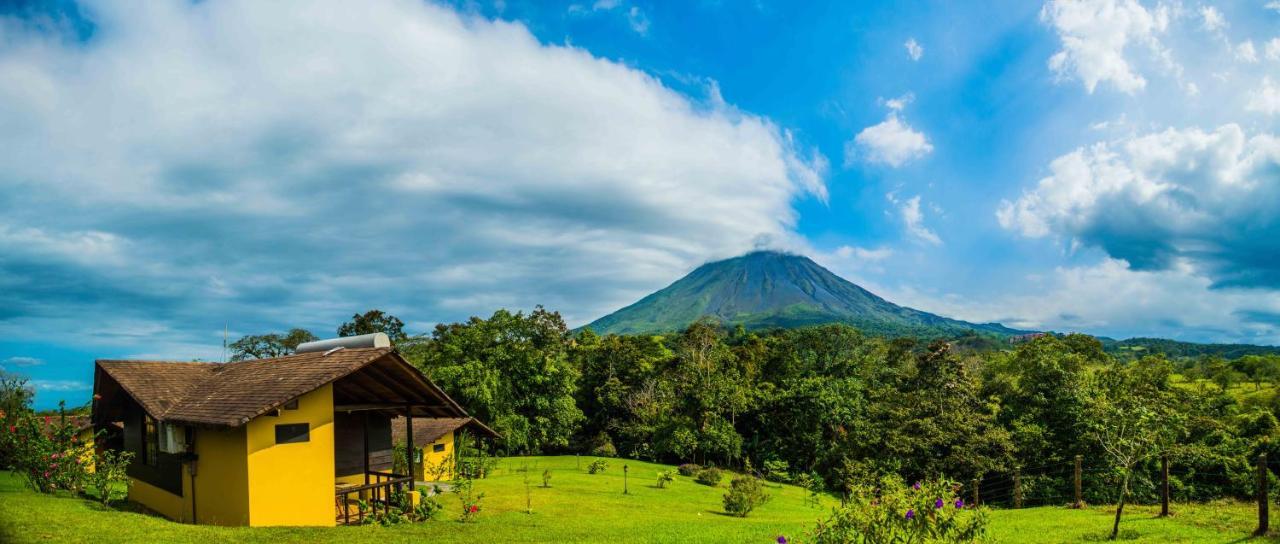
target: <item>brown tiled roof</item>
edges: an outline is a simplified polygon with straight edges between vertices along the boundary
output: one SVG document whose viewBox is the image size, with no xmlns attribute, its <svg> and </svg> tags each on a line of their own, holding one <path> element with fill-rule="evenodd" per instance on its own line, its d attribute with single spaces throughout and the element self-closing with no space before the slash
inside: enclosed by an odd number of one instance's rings
<svg viewBox="0 0 1280 544">
<path fill-rule="evenodd" d="M 415 418 L 413 420 L 413 437 L 415 446 L 421 447 L 433 443 L 447 434 L 465 426 L 469 427 L 472 431 L 493 438 L 500 437 L 497 433 L 473 418 L 469 417 L 457 418 Z M 392 420 L 391 425 L 393 440 L 397 442 L 403 442 L 406 438 L 406 425 L 404 417 L 398 417 Z"/>
<path fill-rule="evenodd" d="M 212 376 L 214 369 L 221 365 L 214 363 L 123 360 L 98 360 L 97 365 L 139 403 L 146 412 L 157 418 L 162 417 Z"/>
<path fill-rule="evenodd" d="M 237 426 L 278 407 L 286 402 L 345 376 L 391 353 L 391 348 L 366 348 L 362 349 L 345 349 L 330 353 L 315 352 L 272 358 L 221 364 L 209 363 L 99 360 L 97 365 L 119 384 L 153 416 L 161 420 L 179 423 L 224 426 Z"/>
</svg>

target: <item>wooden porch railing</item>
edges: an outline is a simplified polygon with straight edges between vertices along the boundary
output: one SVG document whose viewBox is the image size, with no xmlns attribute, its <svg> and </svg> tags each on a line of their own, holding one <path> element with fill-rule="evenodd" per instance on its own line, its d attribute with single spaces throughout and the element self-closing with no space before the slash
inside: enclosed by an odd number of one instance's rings
<svg viewBox="0 0 1280 544">
<path fill-rule="evenodd" d="M 392 503 L 392 498 L 405 491 L 407 486 L 414 478 L 389 472 L 367 471 L 370 483 L 366 484 L 336 489 L 335 500 L 337 511 L 337 521 L 344 525 L 363 522 L 366 516 L 374 515 L 379 512 L 388 513 L 394 508 L 401 507 Z M 364 497 L 368 510 L 359 508 L 359 503 L 350 499 L 354 493 L 356 501 Z"/>
</svg>

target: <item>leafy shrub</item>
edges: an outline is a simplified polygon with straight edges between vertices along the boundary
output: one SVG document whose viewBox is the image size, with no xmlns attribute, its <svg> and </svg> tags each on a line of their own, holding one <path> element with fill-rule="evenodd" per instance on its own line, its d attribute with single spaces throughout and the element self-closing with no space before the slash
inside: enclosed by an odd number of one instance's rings
<svg viewBox="0 0 1280 544">
<path fill-rule="evenodd" d="M 790 483 L 792 478 L 789 472 L 789 464 L 783 460 L 766 460 L 763 465 L 763 471 L 766 478 L 771 481 L 785 483 Z"/>
<path fill-rule="evenodd" d="M 434 518 L 436 514 L 443 510 L 444 506 L 439 499 L 440 488 L 436 486 L 433 494 L 429 495 L 424 493 L 418 504 L 413 511 L 417 521 L 426 521 Z"/>
<path fill-rule="evenodd" d="M 729 492 L 723 496 L 723 505 L 726 512 L 739 517 L 746 517 L 751 510 L 767 501 L 768 497 L 759 479 L 749 476 L 735 477 L 731 482 Z"/>
<path fill-rule="evenodd" d="M 591 455 L 606 457 L 617 457 L 617 449 L 608 435 L 602 432 L 595 440 L 595 445 L 591 451 Z"/>
<path fill-rule="evenodd" d="M 458 463 L 459 475 L 456 477 L 464 477 L 474 479 L 482 479 L 487 477 L 496 466 L 497 462 L 496 458 L 488 456 L 472 456 L 461 459 Z"/>
<path fill-rule="evenodd" d="M 697 464 L 689 463 L 678 465 L 677 469 L 680 475 L 688 477 L 692 477 L 703 468 Z"/>
<path fill-rule="evenodd" d="M 815 472 L 810 473 L 800 473 L 794 480 L 795 485 L 799 486 L 807 490 L 807 494 L 804 500 L 805 504 L 809 506 L 816 507 L 820 506 L 820 498 L 825 489 L 825 483 L 822 477 Z"/>
<path fill-rule="evenodd" d="M 589 464 L 588 469 L 588 473 L 591 474 L 603 473 L 608 467 L 607 461 L 600 459 L 595 459 Z"/>
<path fill-rule="evenodd" d="M 661 489 L 666 487 L 667 484 L 675 480 L 672 472 L 668 470 L 664 470 L 657 473 L 657 487 Z"/>
<path fill-rule="evenodd" d="M 552 477 L 552 471 L 549 469 L 544 469 L 542 476 L 542 487 L 547 488 L 551 487 L 549 483 Z"/>
<path fill-rule="evenodd" d="M 715 487 L 723 480 L 723 474 L 719 469 L 712 467 L 701 469 L 696 474 L 695 481 L 701 484 Z"/>
<path fill-rule="evenodd" d="M 94 488 L 99 494 L 99 499 L 104 506 L 110 506 L 114 488 L 121 484 L 128 486 L 130 480 L 125 471 L 134 456 L 134 452 L 109 450 L 104 450 L 94 456 L 94 471 L 86 475 L 90 486 Z"/>
<path fill-rule="evenodd" d="M 841 508 L 834 510 L 830 518 L 820 521 L 811 534 L 813 544 L 868 544 L 886 542 L 913 542 L 966 543 L 982 539 L 985 535 L 988 521 L 985 509 L 971 507 L 957 495 L 958 485 L 947 481 L 931 481 L 908 486 L 891 476 L 885 476 L 878 487 L 860 485 L 855 487 L 850 500 Z"/>
</svg>

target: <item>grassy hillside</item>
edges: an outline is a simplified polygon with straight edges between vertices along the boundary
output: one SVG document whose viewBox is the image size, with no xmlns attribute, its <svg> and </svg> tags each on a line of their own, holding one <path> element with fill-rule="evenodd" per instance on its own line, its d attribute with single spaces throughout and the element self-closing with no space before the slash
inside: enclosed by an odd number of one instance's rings
<svg viewBox="0 0 1280 544">
<path fill-rule="evenodd" d="M 806 257 L 770 251 L 758 251 L 742 256 L 705 264 L 669 286 L 588 325 L 596 333 L 638 334 L 676 331 L 703 317 L 710 317 L 729 325 L 742 325 L 749 329 L 787 328 L 832 323 L 847 323 L 871 334 L 891 336 L 948 337 L 971 332 L 1000 336 L 1023 333 L 997 324 L 976 324 L 943 317 L 894 304 L 832 273 Z"/>
<path fill-rule="evenodd" d="M 486 495 L 482 514 L 476 523 L 462 524 L 452 520 L 458 501 L 446 495 L 447 515 L 433 522 L 387 527 L 295 528 L 229 528 L 183 525 L 143 514 L 104 509 L 80 498 L 41 496 L 23 488 L 20 478 L 0 472 L 0 542 L 339 542 L 343 543 L 446 542 L 456 544 L 535 543 L 772 543 L 781 534 L 796 542 L 804 542 L 804 533 L 836 502 L 828 497 L 822 509 L 805 505 L 802 489 L 786 486 L 770 486 L 771 500 L 745 520 L 720 513 L 722 489 L 712 489 L 681 476 L 665 490 L 652 487 L 656 472 L 670 467 L 634 461 L 611 460 L 607 473 L 586 475 L 587 458 L 579 465 L 574 457 L 506 458 L 492 476 L 476 484 Z M 1136 507 L 1125 521 L 1122 539 L 1127 542 L 1237 542 L 1246 538 L 1254 520 L 1250 504 L 1223 503 L 1214 505 L 1176 506 L 1174 518 L 1157 519 L 1152 508 Z M 1090 542 L 1102 540 L 1109 528 L 1111 512 L 1105 509 L 1074 510 L 1044 507 L 1019 510 L 994 510 L 990 536 L 996 542 Z M 533 514 L 526 514 L 524 475 L 518 468 L 528 465 Z M 539 488 L 542 469 L 553 469 L 552 488 Z M 630 465 L 629 495 L 623 495 L 622 464 Z"/>
</svg>

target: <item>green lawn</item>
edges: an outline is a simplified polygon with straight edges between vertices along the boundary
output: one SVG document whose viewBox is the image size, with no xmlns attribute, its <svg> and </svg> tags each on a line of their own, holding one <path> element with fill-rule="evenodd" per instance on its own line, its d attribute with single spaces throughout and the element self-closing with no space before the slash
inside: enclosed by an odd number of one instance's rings
<svg viewBox="0 0 1280 544">
<path fill-rule="evenodd" d="M 788 486 L 770 486 L 771 500 L 744 520 L 720 513 L 723 491 L 696 484 L 690 478 L 680 477 L 665 490 L 653 487 L 656 471 L 670 467 L 634 461 L 612 460 L 605 474 L 589 475 L 584 471 L 590 458 L 583 458 L 579 469 L 574 457 L 505 458 L 492 476 L 476 484 L 486 495 L 478 521 L 466 525 L 452 521 L 459 502 L 446 494 L 446 515 L 435 521 L 391 527 L 293 528 L 223 528 L 184 525 L 138 513 L 104 509 L 91 502 L 71 497 L 49 497 L 25 490 L 20 479 L 0 472 L 0 542 L 336 542 L 349 543 L 432 542 L 497 544 L 511 542 L 597 542 L 613 544 L 675 542 L 771 543 L 780 535 L 804 542 L 804 534 L 835 501 L 830 499 L 822 509 L 806 506 L 803 490 Z M 1122 539 L 1129 542 L 1237 542 L 1246 538 L 1255 521 L 1249 504 L 1225 503 L 1212 505 L 1178 506 L 1172 519 L 1157 519 L 1152 508 L 1135 508 L 1122 525 Z M 1088 542 L 1104 540 L 1110 526 L 1110 512 L 1101 509 L 1075 510 L 1048 507 L 1019 510 L 997 510 L 992 513 L 991 539 L 1000 542 Z M 517 469 L 529 465 L 533 514 L 525 513 L 524 474 Z M 630 464 L 629 495 L 623 495 L 622 463 Z M 548 467 L 554 472 L 550 488 L 540 488 L 541 472 Z"/>
</svg>

